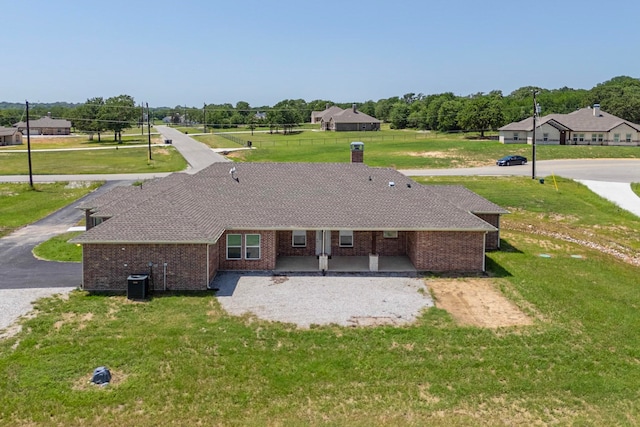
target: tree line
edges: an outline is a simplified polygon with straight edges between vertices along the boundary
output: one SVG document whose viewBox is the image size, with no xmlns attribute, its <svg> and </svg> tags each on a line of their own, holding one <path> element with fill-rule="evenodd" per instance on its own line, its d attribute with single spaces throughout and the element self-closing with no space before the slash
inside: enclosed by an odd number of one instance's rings
<svg viewBox="0 0 640 427">
<path fill-rule="evenodd" d="M 447 132 L 456 131 L 487 131 L 494 130 L 505 124 L 530 117 L 533 113 L 533 92 L 536 91 L 542 115 L 557 113 L 568 113 L 584 107 L 600 103 L 602 110 L 634 123 L 640 123 L 640 79 L 620 75 L 598 85 L 589 90 L 564 87 L 559 89 L 547 89 L 530 86 L 520 88 L 507 95 L 498 90 L 487 93 L 478 93 L 467 96 L 457 96 L 450 92 L 429 95 L 410 93 L 377 101 L 369 100 L 358 104 L 358 110 L 389 124 L 392 128 L 401 129 L 407 128 Z M 315 100 L 310 102 L 300 99 L 286 99 L 272 106 L 251 107 L 247 101 L 240 101 L 235 104 L 205 104 L 201 107 L 183 106 L 149 108 L 150 120 L 162 120 L 177 124 L 192 124 L 203 125 L 211 129 L 244 125 L 249 127 L 266 126 L 281 128 L 286 132 L 296 125 L 310 121 L 312 111 L 322 111 L 329 105 L 336 105 L 342 108 L 350 108 L 353 103 L 335 103 L 329 100 Z M 99 97 L 91 98 L 82 104 L 35 104 L 32 110 L 32 117 L 43 116 L 50 112 L 53 118 L 65 118 L 71 121 L 75 131 L 99 135 L 110 130 L 117 139 L 124 128 L 142 124 L 147 120 L 147 111 L 129 95 L 122 95 L 105 99 Z M 9 126 L 23 119 L 24 110 L 14 104 L 0 103 L 0 126 Z"/>
</svg>

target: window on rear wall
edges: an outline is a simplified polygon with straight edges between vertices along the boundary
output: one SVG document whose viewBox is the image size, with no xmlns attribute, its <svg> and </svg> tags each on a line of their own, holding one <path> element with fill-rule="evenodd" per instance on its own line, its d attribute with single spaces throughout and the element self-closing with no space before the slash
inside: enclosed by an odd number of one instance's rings
<svg viewBox="0 0 640 427">
<path fill-rule="evenodd" d="M 238 234 L 227 234 L 227 259 L 241 259 L 242 255 L 242 235 Z"/>
<path fill-rule="evenodd" d="M 398 231 L 383 231 L 383 238 L 398 238 Z"/>
<path fill-rule="evenodd" d="M 258 234 L 245 234 L 245 259 L 260 259 L 260 248 L 261 236 Z"/>
<path fill-rule="evenodd" d="M 294 230 L 292 234 L 292 246 L 295 247 L 306 247 L 307 243 L 306 238 L 306 231 L 302 230 Z"/>
<path fill-rule="evenodd" d="M 342 247 L 353 247 L 353 231 L 351 230 L 340 230 L 339 233 L 339 246 Z"/>
</svg>

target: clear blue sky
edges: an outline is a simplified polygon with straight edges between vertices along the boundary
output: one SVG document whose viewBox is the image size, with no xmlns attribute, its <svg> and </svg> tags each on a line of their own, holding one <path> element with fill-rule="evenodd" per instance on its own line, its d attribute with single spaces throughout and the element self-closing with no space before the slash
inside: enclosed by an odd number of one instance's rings
<svg viewBox="0 0 640 427">
<path fill-rule="evenodd" d="M 640 75 L 640 2 L 636 0 L 541 0 L 530 2 L 515 0 L 368 0 L 278 1 L 252 0 L 93 1 L 89 0 L 0 0 L 2 23 L 0 27 L 0 101 L 17 102 L 84 102 L 89 97 L 127 94 L 154 107 L 247 101 L 252 106 L 272 105 L 283 99 L 325 99 L 337 102 L 359 102 L 403 95 L 408 92 L 431 94 L 451 91 L 458 96 L 501 89 L 505 95 L 520 87 L 534 85 L 549 89 L 567 87 L 588 89 L 617 75 Z"/>
</svg>

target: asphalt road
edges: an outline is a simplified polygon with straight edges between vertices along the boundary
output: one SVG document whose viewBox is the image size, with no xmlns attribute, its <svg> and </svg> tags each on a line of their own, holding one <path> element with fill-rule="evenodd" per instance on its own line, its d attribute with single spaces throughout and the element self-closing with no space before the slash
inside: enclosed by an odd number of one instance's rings
<svg viewBox="0 0 640 427">
<path fill-rule="evenodd" d="M 536 162 L 536 178 L 543 178 L 554 175 L 572 179 L 611 182 L 620 182 L 625 183 L 640 182 L 640 159 L 574 159 L 570 160 L 548 160 Z M 410 176 L 468 176 L 472 175 L 497 176 L 506 176 L 510 175 L 523 176 L 532 176 L 532 165 L 530 161 L 527 165 L 507 166 L 489 166 L 469 168 L 443 169 L 429 169 L 399 170 L 404 174 Z"/>
</svg>

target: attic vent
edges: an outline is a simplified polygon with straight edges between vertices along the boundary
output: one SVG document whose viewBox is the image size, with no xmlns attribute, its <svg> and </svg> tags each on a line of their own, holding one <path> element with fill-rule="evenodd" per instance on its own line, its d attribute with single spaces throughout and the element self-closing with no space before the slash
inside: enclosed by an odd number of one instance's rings
<svg viewBox="0 0 640 427">
<path fill-rule="evenodd" d="M 390 187 L 395 187 L 395 182 L 391 181 L 390 180 L 388 184 L 389 186 Z"/>
</svg>

